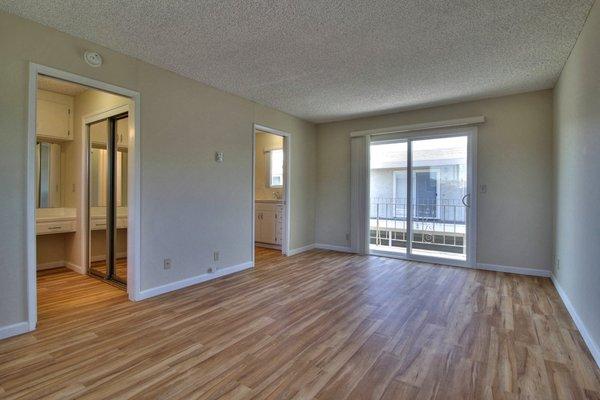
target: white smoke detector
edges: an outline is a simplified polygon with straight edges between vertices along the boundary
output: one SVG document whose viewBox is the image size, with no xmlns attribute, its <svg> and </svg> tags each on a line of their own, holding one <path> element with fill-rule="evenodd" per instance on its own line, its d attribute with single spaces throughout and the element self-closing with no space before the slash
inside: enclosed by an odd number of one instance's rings
<svg viewBox="0 0 600 400">
<path fill-rule="evenodd" d="M 92 67 L 98 67 L 102 65 L 102 57 L 96 52 L 90 51 L 86 51 L 84 54 L 84 59 L 86 63 Z"/>
</svg>

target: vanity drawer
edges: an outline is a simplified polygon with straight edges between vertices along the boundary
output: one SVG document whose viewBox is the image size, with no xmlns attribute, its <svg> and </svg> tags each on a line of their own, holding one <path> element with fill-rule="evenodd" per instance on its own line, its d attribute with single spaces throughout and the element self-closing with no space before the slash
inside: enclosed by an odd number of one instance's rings
<svg viewBox="0 0 600 400">
<path fill-rule="evenodd" d="M 93 230 L 105 230 L 107 226 L 106 220 L 104 219 L 92 219 L 90 222 L 90 229 Z"/>
<path fill-rule="evenodd" d="M 40 222 L 36 223 L 36 230 L 38 235 L 47 234 L 61 233 L 68 232 L 76 232 L 75 225 L 75 221 L 57 221 L 55 222 Z"/>
</svg>

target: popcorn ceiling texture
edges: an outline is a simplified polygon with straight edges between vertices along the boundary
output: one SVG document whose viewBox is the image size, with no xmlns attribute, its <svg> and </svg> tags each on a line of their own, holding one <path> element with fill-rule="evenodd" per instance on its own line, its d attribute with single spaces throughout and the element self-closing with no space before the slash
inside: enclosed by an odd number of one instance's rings
<svg viewBox="0 0 600 400">
<path fill-rule="evenodd" d="M 155 0 L 124 1 L 58 0 L 0 0 L 0 9 L 94 42 L 210 85 L 313 122 L 323 122 L 553 87 L 585 21 L 593 0 L 380 0 L 336 1 L 329 0 L 245 1 L 219 0 L 215 1 Z"/>
</svg>

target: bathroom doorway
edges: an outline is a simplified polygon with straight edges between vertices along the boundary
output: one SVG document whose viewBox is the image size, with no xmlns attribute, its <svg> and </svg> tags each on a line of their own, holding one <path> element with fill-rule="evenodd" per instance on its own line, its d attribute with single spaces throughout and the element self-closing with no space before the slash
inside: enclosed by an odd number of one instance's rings
<svg viewBox="0 0 600 400">
<path fill-rule="evenodd" d="M 268 250 L 280 254 L 287 255 L 289 247 L 289 211 L 290 207 L 289 194 L 289 147 L 289 133 L 262 126 L 255 125 L 253 135 L 253 212 L 254 218 L 252 242 L 255 248 L 260 248 L 263 253 Z"/>
</svg>

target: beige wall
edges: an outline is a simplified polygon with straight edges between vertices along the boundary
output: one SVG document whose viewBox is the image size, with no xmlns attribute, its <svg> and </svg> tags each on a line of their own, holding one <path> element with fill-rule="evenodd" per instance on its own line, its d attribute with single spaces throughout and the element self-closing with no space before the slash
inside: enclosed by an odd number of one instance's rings
<svg viewBox="0 0 600 400">
<path fill-rule="evenodd" d="M 65 240 L 72 236 L 73 234 L 68 233 L 66 234 L 60 234 L 40 235 L 36 237 L 36 243 L 37 249 L 36 258 L 38 269 L 42 269 L 48 265 L 46 264 L 53 264 L 54 267 L 64 265 L 65 259 Z"/>
<path fill-rule="evenodd" d="M 291 133 L 291 249 L 314 242 L 315 154 L 316 138 L 314 125 L 131 58 L 18 17 L 0 13 L 0 135 L 2 142 L 0 149 L 0 211 L 0 275 L 0 327 L 26 320 L 26 262 L 25 229 L 28 65 L 31 61 L 141 92 L 141 287 L 145 289 L 202 274 L 210 267 L 222 268 L 250 261 L 252 252 L 251 233 L 251 179 L 253 122 Z M 89 68 L 81 59 L 85 49 L 99 50 L 105 60 L 101 68 Z M 214 151 L 224 151 L 225 163 L 214 163 Z M 162 268 L 165 257 L 173 258 L 173 268 L 167 271 Z M 213 250 L 220 250 L 221 260 L 215 265 L 212 260 Z"/>
<path fill-rule="evenodd" d="M 569 298 L 595 345 L 597 361 L 600 361 L 600 163 L 600 2 L 596 2 L 593 8 L 555 88 L 555 195 L 556 199 L 555 214 L 555 256 L 560 261 L 554 272 L 556 280 Z"/>
<path fill-rule="evenodd" d="M 318 125 L 318 183 L 316 237 L 316 242 L 339 246 L 349 246 L 346 236 L 350 228 L 350 148 L 349 135 L 351 131 L 372 129 L 484 115 L 487 121 L 478 128 L 478 183 L 487 185 L 487 193 L 478 195 L 478 229 L 477 262 L 507 266 L 551 269 L 552 225 L 552 91 L 542 91 L 498 98 L 340 122 Z"/>
<path fill-rule="evenodd" d="M 282 199 L 284 195 L 284 189 L 267 187 L 267 160 L 265 151 L 273 149 L 283 149 L 283 137 L 277 135 L 259 132 L 256 133 L 255 150 L 255 200 L 270 200 L 275 199 L 274 193 L 277 193 Z"/>
</svg>

